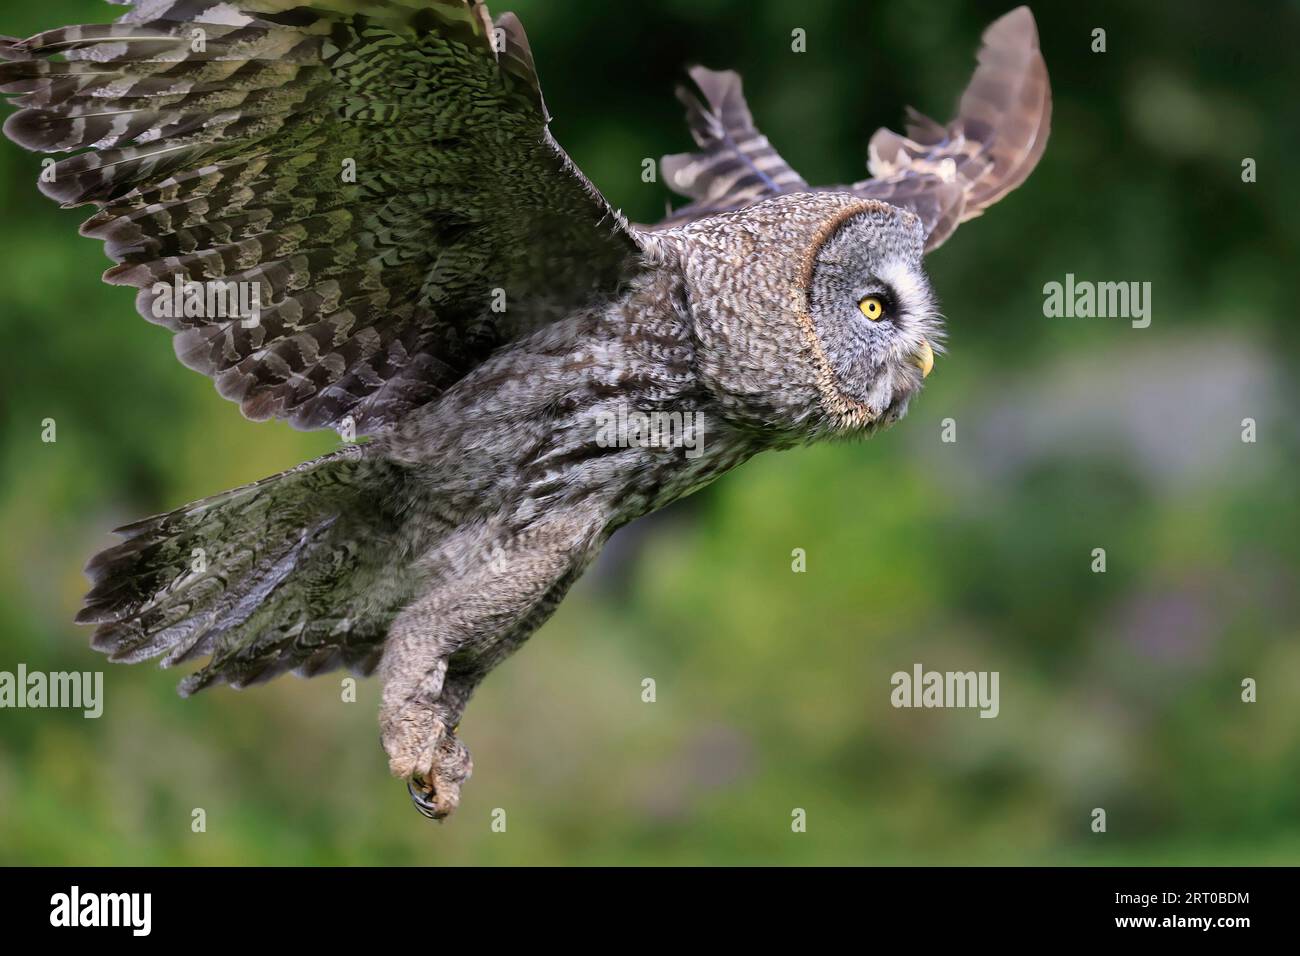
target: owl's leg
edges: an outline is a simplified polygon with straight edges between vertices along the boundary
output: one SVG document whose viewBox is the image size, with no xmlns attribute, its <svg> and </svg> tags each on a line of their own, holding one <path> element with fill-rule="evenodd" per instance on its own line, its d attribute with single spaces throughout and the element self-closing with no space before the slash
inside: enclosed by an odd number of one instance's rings
<svg viewBox="0 0 1300 956">
<path fill-rule="evenodd" d="M 426 680 L 414 691 L 401 680 L 386 680 L 380 714 L 383 745 L 390 758 L 390 771 L 408 781 L 408 790 L 416 807 L 426 816 L 439 820 L 451 813 L 458 805 L 461 786 L 472 772 L 472 760 L 468 749 L 455 734 L 464 705 L 458 702 L 454 682 L 445 679 L 446 661 L 445 657 L 435 662 Z M 414 657 L 401 661 L 394 655 L 395 666 L 414 663 Z"/>
<path fill-rule="evenodd" d="M 468 750 L 455 734 L 465 707 L 477 683 L 546 619 L 597 549 L 602 525 L 587 514 L 549 517 L 491 553 L 491 558 L 453 579 L 443 580 L 399 615 L 390 629 L 379 670 L 383 685 L 380 719 L 383 742 L 394 776 L 406 778 L 417 808 L 427 815 L 441 820 L 458 806 L 461 786 L 473 770 Z"/>
</svg>

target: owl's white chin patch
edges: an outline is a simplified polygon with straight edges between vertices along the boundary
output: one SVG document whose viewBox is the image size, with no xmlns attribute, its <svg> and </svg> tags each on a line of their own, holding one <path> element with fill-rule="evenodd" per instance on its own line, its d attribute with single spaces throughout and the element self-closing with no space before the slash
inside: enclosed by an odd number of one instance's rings
<svg viewBox="0 0 1300 956">
<path fill-rule="evenodd" d="M 864 420 L 855 422 L 849 427 L 871 431 L 893 424 L 905 415 L 911 398 L 921 387 L 921 376 L 918 369 L 887 366 L 880 370 L 871 389 L 861 404 L 869 411 Z"/>
<path fill-rule="evenodd" d="M 911 398 L 914 393 L 914 389 L 901 389 L 892 396 L 888 402 L 878 409 L 872 409 L 869 414 L 844 416 L 840 423 L 841 433 L 846 435 L 869 436 L 878 431 L 888 428 L 905 417 Z"/>
<path fill-rule="evenodd" d="M 884 366 L 874 378 L 871 386 L 866 395 L 861 399 L 861 404 L 866 408 L 869 419 L 876 420 L 882 417 L 895 400 L 895 376 L 892 369 Z"/>
<path fill-rule="evenodd" d="M 887 427 L 902 419 L 906 415 L 912 393 L 905 394 L 888 408 L 880 421 L 880 427 Z"/>
</svg>

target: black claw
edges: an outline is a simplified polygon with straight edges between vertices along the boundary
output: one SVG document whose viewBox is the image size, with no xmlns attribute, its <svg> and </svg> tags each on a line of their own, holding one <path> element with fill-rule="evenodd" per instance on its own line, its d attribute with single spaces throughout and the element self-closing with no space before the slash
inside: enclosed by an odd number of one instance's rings
<svg viewBox="0 0 1300 956">
<path fill-rule="evenodd" d="M 407 780 L 407 789 L 413 804 L 420 814 L 429 819 L 436 819 L 435 806 L 431 799 L 434 790 L 426 784 L 422 778 L 417 775 Z"/>
</svg>

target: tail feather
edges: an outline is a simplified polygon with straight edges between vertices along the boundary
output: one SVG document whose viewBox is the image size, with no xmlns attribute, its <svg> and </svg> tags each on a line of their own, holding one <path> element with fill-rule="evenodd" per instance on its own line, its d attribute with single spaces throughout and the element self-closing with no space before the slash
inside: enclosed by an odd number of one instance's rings
<svg viewBox="0 0 1300 956">
<path fill-rule="evenodd" d="M 118 662 L 135 662 L 161 656 L 164 667 L 210 655 L 207 665 L 181 682 L 183 696 L 220 681 L 239 687 L 291 670 L 308 675 L 342 665 L 367 673 L 375 664 L 391 618 L 410 597 L 410 582 L 390 564 L 402 532 L 396 503 L 401 497 L 403 470 L 391 461 L 339 452 L 264 480 L 117 529 L 126 540 L 92 558 L 85 569 L 93 584 L 76 621 L 98 625 L 91 645 Z"/>
</svg>

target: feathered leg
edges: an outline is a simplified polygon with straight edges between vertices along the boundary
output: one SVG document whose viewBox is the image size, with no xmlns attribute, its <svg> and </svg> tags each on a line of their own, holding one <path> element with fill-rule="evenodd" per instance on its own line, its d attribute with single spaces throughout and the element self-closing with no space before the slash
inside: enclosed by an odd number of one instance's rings
<svg viewBox="0 0 1300 956">
<path fill-rule="evenodd" d="M 417 807 L 433 818 L 443 819 L 458 806 L 461 786 L 473 770 L 470 754 L 455 732 L 477 683 L 548 618 L 566 591 L 595 556 L 603 539 L 604 523 L 591 511 L 550 515 L 503 542 L 473 549 L 481 558 L 460 575 L 440 579 L 437 585 L 394 619 L 379 667 L 383 687 L 380 720 L 383 741 L 393 775 L 406 779 Z"/>
</svg>

